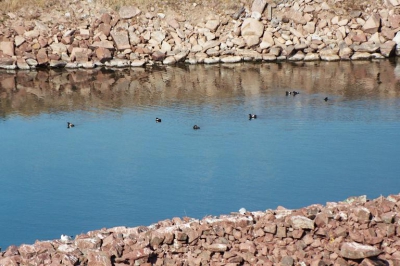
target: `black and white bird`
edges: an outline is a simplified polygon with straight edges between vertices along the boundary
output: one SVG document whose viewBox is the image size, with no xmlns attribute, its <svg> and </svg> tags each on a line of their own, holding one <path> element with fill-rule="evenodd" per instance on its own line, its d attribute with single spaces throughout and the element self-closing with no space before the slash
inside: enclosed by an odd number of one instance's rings
<svg viewBox="0 0 400 266">
<path fill-rule="evenodd" d="M 194 125 L 193 128 L 195 130 L 197 130 L 201 128 L 197 125 Z"/>
<path fill-rule="evenodd" d="M 249 119 L 251 120 L 252 119 L 256 119 L 257 117 L 257 115 L 255 114 L 249 114 Z"/>
<path fill-rule="evenodd" d="M 324 101 L 328 101 L 328 97 L 326 97 L 325 96 Z"/>
<path fill-rule="evenodd" d="M 67 128 L 71 128 L 75 126 L 75 125 L 69 122 L 67 122 Z"/>
<path fill-rule="evenodd" d="M 155 119 L 156 123 L 161 123 L 163 121 L 159 118 L 157 118 Z"/>
</svg>

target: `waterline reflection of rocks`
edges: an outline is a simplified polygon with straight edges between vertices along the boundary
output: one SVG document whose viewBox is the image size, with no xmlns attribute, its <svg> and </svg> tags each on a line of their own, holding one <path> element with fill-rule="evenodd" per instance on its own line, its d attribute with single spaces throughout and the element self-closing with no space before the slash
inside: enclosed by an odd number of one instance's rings
<svg viewBox="0 0 400 266">
<path fill-rule="evenodd" d="M 183 100 L 189 105 L 201 105 L 211 100 L 216 101 L 222 104 L 235 100 L 235 96 L 253 97 L 261 94 L 284 95 L 286 90 L 298 90 L 307 95 L 319 93 L 339 100 L 354 99 L 365 96 L 377 98 L 399 97 L 399 80 L 398 67 L 394 59 L 377 61 L 276 63 L 266 64 L 199 65 L 182 65 L 178 67 L 162 67 L 123 69 L 96 69 L 86 70 L 82 69 L 66 70 L 8 71 L 0 71 L 0 104 L 1 116 L 6 117 L 14 113 L 26 116 L 36 115 L 43 112 L 47 113 L 76 110 L 115 110 L 123 108 L 138 108 L 142 106 L 163 105 L 167 106 Z M 377 82 L 377 74 L 380 73 L 379 78 L 381 82 Z"/>
</svg>

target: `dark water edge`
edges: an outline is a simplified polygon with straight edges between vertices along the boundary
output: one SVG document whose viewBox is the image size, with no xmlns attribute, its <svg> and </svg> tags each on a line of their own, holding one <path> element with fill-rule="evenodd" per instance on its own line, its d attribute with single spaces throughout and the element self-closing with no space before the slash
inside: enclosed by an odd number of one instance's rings
<svg viewBox="0 0 400 266">
<path fill-rule="evenodd" d="M 0 196 L 3 205 L 0 211 L 7 214 L 0 225 L 0 246 L 33 242 L 37 239 L 53 239 L 62 234 L 72 235 L 104 227 L 148 225 L 162 219 L 187 216 L 198 218 L 237 211 L 241 206 L 251 210 L 264 210 L 282 205 L 288 208 L 298 208 L 312 204 L 343 200 L 349 196 L 365 194 L 370 198 L 397 193 L 400 185 L 397 175 L 400 169 L 396 158 L 399 151 L 400 122 L 399 71 L 396 60 L 377 61 L 212 65 L 123 69 L 9 71 L 0 72 L 0 153 L 2 174 L 0 187 L 6 188 Z M 285 97 L 286 90 L 301 91 L 296 97 Z M 251 112 L 259 114 L 257 120 L 249 121 L 246 116 Z M 73 121 L 77 126 L 72 130 L 66 129 L 66 121 Z M 191 130 L 194 123 L 201 125 L 201 131 Z M 161 114 L 163 121 L 157 125 L 154 119 Z"/>
</svg>

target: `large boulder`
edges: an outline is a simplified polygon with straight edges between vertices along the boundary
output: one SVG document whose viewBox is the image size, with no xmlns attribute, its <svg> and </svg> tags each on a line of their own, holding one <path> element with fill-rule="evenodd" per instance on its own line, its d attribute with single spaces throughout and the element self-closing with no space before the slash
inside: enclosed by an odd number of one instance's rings
<svg viewBox="0 0 400 266">
<path fill-rule="evenodd" d="M 362 29 L 364 32 L 372 34 L 378 31 L 378 30 L 380 26 L 381 20 L 379 15 L 377 14 L 372 14 L 367 20 L 363 26 Z"/>
<path fill-rule="evenodd" d="M 253 35 L 258 37 L 259 38 L 263 35 L 264 29 L 264 25 L 259 21 L 255 19 L 251 18 L 248 18 L 244 20 L 242 25 L 241 28 L 241 35 L 244 36 L 248 36 Z"/>
<path fill-rule="evenodd" d="M 340 255 L 345 258 L 352 259 L 361 259 L 376 256 L 383 252 L 374 246 L 364 245 L 354 242 L 346 242 L 342 244 L 340 251 Z"/>
</svg>

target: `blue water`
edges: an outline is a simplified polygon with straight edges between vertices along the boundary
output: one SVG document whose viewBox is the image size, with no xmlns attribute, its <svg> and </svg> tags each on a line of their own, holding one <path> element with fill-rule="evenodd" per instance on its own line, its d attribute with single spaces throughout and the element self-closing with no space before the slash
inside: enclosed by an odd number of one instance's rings
<svg viewBox="0 0 400 266">
<path fill-rule="evenodd" d="M 201 218 L 207 215 L 226 214 L 243 207 L 251 211 L 273 209 L 279 206 L 298 208 L 312 204 L 343 200 L 350 196 L 366 195 L 370 198 L 399 193 L 400 185 L 398 155 L 400 151 L 400 97 L 349 97 L 331 94 L 328 103 L 322 100 L 327 94 L 302 92 L 296 97 L 285 97 L 283 88 L 277 88 L 251 95 L 233 94 L 223 99 L 204 95 L 201 101 L 180 99 L 154 104 L 115 108 L 44 112 L 30 116 L 14 113 L 0 121 L 0 163 L 1 169 L 0 188 L 0 246 L 4 248 L 12 244 L 32 243 L 36 240 L 56 239 L 62 234 L 75 235 L 104 227 L 149 225 L 160 220 L 185 216 Z M 258 119 L 248 120 L 248 113 L 257 113 Z M 66 129 L 66 121 L 74 122 L 75 128 Z M 200 125 L 201 130 L 192 130 L 194 124 Z M 162 118 L 162 123 L 155 123 L 156 116 Z"/>
</svg>

